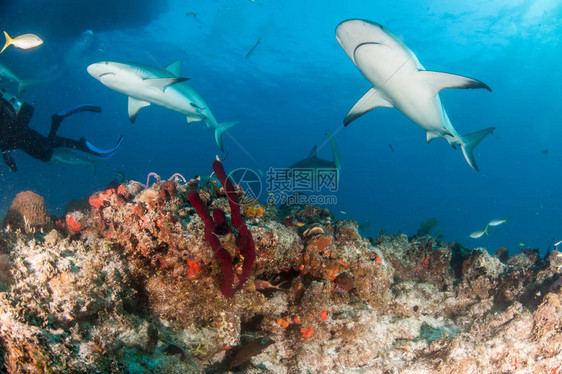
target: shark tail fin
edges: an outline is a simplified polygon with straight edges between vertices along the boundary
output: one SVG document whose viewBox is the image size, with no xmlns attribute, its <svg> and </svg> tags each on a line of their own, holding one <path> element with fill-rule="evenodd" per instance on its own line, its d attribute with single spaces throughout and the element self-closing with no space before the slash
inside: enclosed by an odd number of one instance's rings
<svg viewBox="0 0 562 374">
<path fill-rule="evenodd" d="M 6 31 L 4 31 L 4 34 L 6 41 L 4 46 L 0 51 L 1 54 L 9 45 L 11 45 L 13 39 L 10 37 Z"/>
<path fill-rule="evenodd" d="M 35 84 L 41 83 L 44 81 L 42 80 L 35 80 L 31 79 L 29 80 L 21 80 L 18 85 L 18 94 L 20 94 L 28 87 Z"/>
<path fill-rule="evenodd" d="M 224 150 L 222 139 L 222 134 L 229 129 L 238 123 L 238 121 L 234 121 L 232 122 L 227 122 L 219 123 L 217 127 L 215 129 L 215 139 L 217 144 L 221 151 L 225 151 Z"/>
<path fill-rule="evenodd" d="M 330 132 L 329 131 L 325 131 L 325 135 L 328 137 L 330 144 L 333 156 L 334 164 L 337 170 L 341 170 L 341 156 L 337 145 Z"/>
<path fill-rule="evenodd" d="M 474 158 L 473 151 L 475 147 L 479 144 L 481 140 L 485 138 L 487 135 L 492 133 L 495 129 L 495 127 L 492 127 L 481 130 L 462 136 L 464 142 L 461 146 L 465 159 L 474 170 L 479 171 L 478 167 Z"/>
</svg>

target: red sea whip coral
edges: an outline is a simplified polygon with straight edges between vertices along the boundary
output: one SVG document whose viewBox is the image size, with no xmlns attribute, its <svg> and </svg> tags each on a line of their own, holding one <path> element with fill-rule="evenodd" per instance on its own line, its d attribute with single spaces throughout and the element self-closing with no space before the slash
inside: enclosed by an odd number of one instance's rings
<svg viewBox="0 0 562 374">
<path fill-rule="evenodd" d="M 221 292 L 227 297 L 233 297 L 234 293 L 239 290 L 249 277 L 255 260 L 255 247 L 251 233 L 247 227 L 245 222 L 240 213 L 240 204 L 235 192 L 233 184 L 228 177 L 225 172 L 221 162 L 217 160 L 213 164 L 213 168 L 227 195 L 231 212 L 231 223 L 238 231 L 237 242 L 237 246 L 244 259 L 242 268 L 242 272 L 238 277 L 238 283 L 234 288 L 234 275 L 235 273 L 232 258 L 228 251 L 222 247 L 218 237 L 214 234 L 224 234 L 231 230 L 224 214 L 220 209 L 213 209 L 213 218 L 201 200 L 197 191 L 193 190 L 189 191 L 188 198 L 205 225 L 205 237 L 211 246 L 215 256 L 219 259 L 223 277 L 221 288 Z"/>
</svg>

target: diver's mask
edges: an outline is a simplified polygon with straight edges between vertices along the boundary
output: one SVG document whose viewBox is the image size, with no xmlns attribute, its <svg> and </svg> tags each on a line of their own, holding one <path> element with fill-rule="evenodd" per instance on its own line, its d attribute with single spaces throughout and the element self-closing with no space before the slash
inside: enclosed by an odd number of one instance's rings
<svg viewBox="0 0 562 374">
<path fill-rule="evenodd" d="M 31 119 L 34 109 L 31 105 L 23 101 L 17 97 L 6 92 L 4 88 L 0 90 L 0 100 L 4 101 L 3 109 L 4 113 L 10 118 L 12 123 L 27 125 Z"/>
</svg>

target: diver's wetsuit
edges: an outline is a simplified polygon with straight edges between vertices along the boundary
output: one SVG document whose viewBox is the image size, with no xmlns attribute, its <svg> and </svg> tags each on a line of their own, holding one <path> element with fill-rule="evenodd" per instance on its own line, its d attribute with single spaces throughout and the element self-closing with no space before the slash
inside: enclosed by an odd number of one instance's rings
<svg viewBox="0 0 562 374">
<path fill-rule="evenodd" d="M 45 162 L 51 161 L 55 148 L 70 148 L 91 154 L 99 158 L 106 158 L 112 155 L 120 144 L 122 137 L 120 137 L 115 147 L 106 151 L 95 148 L 83 138 L 76 140 L 63 137 L 56 135 L 61 122 L 68 116 L 81 111 L 101 112 L 101 108 L 95 106 L 85 105 L 53 115 L 51 119 L 51 127 L 47 138 L 28 126 L 30 120 L 34 110 L 32 106 L 7 93 L 2 89 L 0 93 L 0 147 L 4 160 L 13 172 L 18 170 L 10 151 L 20 149 L 35 158 Z"/>
</svg>

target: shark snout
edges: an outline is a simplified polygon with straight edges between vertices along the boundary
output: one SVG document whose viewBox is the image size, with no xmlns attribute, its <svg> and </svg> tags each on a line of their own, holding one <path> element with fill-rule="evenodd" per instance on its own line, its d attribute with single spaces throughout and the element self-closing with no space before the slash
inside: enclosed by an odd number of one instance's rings
<svg viewBox="0 0 562 374">
<path fill-rule="evenodd" d="M 87 72 L 93 77 L 97 79 L 98 79 L 103 75 L 111 72 L 109 68 L 109 65 L 107 61 L 103 61 L 103 62 L 94 63 L 88 66 L 87 68 Z"/>
<path fill-rule="evenodd" d="M 341 47 L 342 47 L 348 56 L 355 62 L 354 57 L 354 52 L 359 45 L 366 43 L 379 43 L 384 36 L 385 33 L 382 26 L 376 22 L 359 19 L 351 19 L 341 22 L 336 28 L 336 38 Z"/>
</svg>

